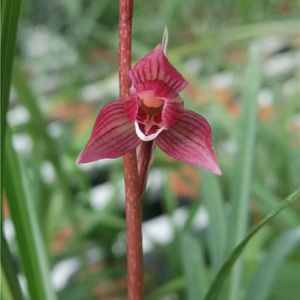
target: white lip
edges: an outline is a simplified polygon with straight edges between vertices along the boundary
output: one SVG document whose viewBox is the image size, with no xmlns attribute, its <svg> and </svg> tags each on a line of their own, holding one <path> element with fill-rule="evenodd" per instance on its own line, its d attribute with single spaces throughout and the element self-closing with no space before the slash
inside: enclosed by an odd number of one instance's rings
<svg viewBox="0 0 300 300">
<path fill-rule="evenodd" d="M 157 131 L 156 133 L 146 136 L 143 133 L 140 129 L 138 124 L 139 123 L 135 121 L 134 123 L 137 136 L 143 141 L 150 141 L 156 138 L 165 128 L 164 126 Z"/>
</svg>

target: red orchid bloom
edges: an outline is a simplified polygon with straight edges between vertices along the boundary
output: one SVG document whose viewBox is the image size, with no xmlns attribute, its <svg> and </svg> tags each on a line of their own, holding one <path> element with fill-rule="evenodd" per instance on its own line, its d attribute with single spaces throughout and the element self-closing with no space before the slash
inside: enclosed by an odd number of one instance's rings
<svg viewBox="0 0 300 300">
<path fill-rule="evenodd" d="M 90 139 L 76 163 L 86 163 L 106 158 L 117 158 L 124 155 L 137 147 L 141 142 L 154 140 L 158 147 L 168 155 L 179 160 L 197 165 L 220 176 L 221 172 L 213 150 L 210 127 L 207 121 L 201 116 L 192 111 L 183 109 L 183 101 L 179 94 L 184 89 L 188 82 L 182 76 L 170 63 L 166 57 L 160 44 L 138 62 L 129 72 L 129 76 L 133 85 L 130 90 L 130 95 L 123 101 L 115 101 L 108 104 L 101 109 L 98 115 Z"/>
</svg>

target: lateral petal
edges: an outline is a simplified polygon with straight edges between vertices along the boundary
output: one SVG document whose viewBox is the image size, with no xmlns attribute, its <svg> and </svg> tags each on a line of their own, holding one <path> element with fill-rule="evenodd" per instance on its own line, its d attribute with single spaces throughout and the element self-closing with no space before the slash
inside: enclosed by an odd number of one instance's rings
<svg viewBox="0 0 300 300">
<path fill-rule="evenodd" d="M 86 163 L 105 158 L 116 158 L 124 155 L 138 146 L 141 142 L 135 132 L 134 124 L 130 123 L 125 113 L 123 101 L 115 101 L 108 104 L 101 109 L 96 119 L 95 124 L 90 139 L 79 157 L 77 163 Z"/>
<path fill-rule="evenodd" d="M 124 101 L 124 106 L 125 112 L 130 122 L 132 123 L 136 120 L 138 112 L 138 96 L 135 94 L 127 96 Z"/>
<path fill-rule="evenodd" d="M 153 80 L 160 80 L 164 82 L 175 91 L 179 93 L 188 83 L 183 77 L 171 64 L 166 57 L 164 53 L 161 45 L 159 44 L 148 54 L 137 63 L 128 73 L 131 80 L 134 86 L 138 85 L 138 84 Z"/>
<path fill-rule="evenodd" d="M 175 125 L 177 123 L 178 123 L 182 116 L 184 110 L 183 107 L 183 101 L 180 95 L 166 84 L 161 84 L 161 85 L 157 87 L 155 91 L 155 95 L 157 98 L 165 100 L 165 101 L 162 113 L 162 120 L 166 129 L 168 129 Z"/>
<path fill-rule="evenodd" d="M 181 120 L 173 127 L 160 133 L 155 140 L 156 144 L 167 154 L 172 157 L 179 160 L 197 165 L 214 173 L 220 176 L 221 172 L 213 150 L 211 130 L 207 121 L 201 116 L 189 110 L 184 110 Z"/>
</svg>

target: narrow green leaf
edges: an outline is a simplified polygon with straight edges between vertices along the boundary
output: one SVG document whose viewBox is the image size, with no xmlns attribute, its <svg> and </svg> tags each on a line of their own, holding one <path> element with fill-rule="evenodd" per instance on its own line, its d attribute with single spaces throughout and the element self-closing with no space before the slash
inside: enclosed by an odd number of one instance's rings
<svg viewBox="0 0 300 300">
<path fill-rule="evenodd" d="M 18 24 L 20 13 L 21 6 L 22 0 L 2 0 L 1 3 L 1 163 L 3 163 L 4 148 L 5 142 L 6 120 L 6 115 L 9 105 L 9 99 L 11 82 L 12 74 L 13 63 L 15 52 Z"/>
<path fill-rule="evenodd" d="M 5 282 L 4 284 L 2 281 L 3 285 L 3 292 L 6 294 L 11 294 L 11 299 L 17 300 L 21 300 L 24 298 L 23 297 L 17 276 L 17 274 L 13 264 L 12 257 L 7 242 L 3 233 L 2 231 L 1 234 L 1 277 Z M 4 297 L 4 299 L 10 299 L 5 297 Z"/>
<path fill-rule="evenodd" d="M 78 230 L 80 221 L 75 206 L 73 196 L 70 189 L 68 181 L 68 176 L 66 176 L 65 171 L 61 163 L 60 158 L 59 151 L 57 150 L 57 146 L 47 131 L 47 122 L 45 117 L 39 106 L 35 96 L 23 75 L 18 61 L 17 60 L 14 67 L 13 84 L 20 101 L 28 110 L 30 114 L 30 117 L 36 131 L 36 136 L 33 137 L 34 140 L 38 136 L 47 149 L 46 157 L 50 160 L 54 167 L 56 174 L 57 183 L 62 194 L 66 205 L 66 213 L 69 218 L 74 231 L 74 238 L 76 245 L 76 249 L 78 250 L 85 275 L 82 277 L 87 280 L 87 260 L 84 251 L 84 245 L 82 232 Z M 92 291 L 87 287 L 87 295 L 88 299 L 91 299 L 90 292 Z"/>
<path fill-rule="evenodd" d="M 300 232 L 298 227 L 296 229 L 288 231 L 284 233 L 276 240 L 272 246 L 268 255 L 264 258 L 263 262 L 253 275 L 249 285 L 246 293 L 245 300 L 265 300 L 269 299 L 270 293 L 272 290 L 272 286 L 279 272 L 280 267 L 287 256 L 300 241 Z"/>
<path fill-rule="evenodd" d="M 280 206 L 275 209 L 268 214 L 257 227 L 254 228 L 240 244 L 235 248 L 221 268 L 214 279 L 204 299 L 205 300 L 213 300 L 217 299 L 223 284 L 234 264 L 245 247 L 255 234 L 267 223 L 275 216 L 286 207 L 294 201 L 300 197 L 300 188 L 299 188 L 283 201 Z"/>
<path fill-rule="evenodd" d="M 208 288 L 208 280 L 207 275 L 208 273 L 204 261 L 203 256 L 203 252 L 196 238 L 188 232 L 183 231 L 181 234 L 181 243 L 182 255 L 184 270 L 186 278 L 186 287 L 187 299 L 192 300 L 198 300 L 202 299 L 206 292 Z"/>
<path fill-rule="evenodd" d="M 261 209 L 265 213 L 271 210 L 280 204 L 280 199 L 273 193 L 263 185 L 261 183 L 257 182 L 252 186 L 252 191 L 253 195 L 257 198 L 258 204 Z M 294 228 L 294 227 L 298 226 L 299 223 L 298 218 L 296 213 L 293 209 L 289 207 L 280 214 L 276 219 L 281 222 L 287 226 Z"/>
<path fill-rule="evenodd" d="M 106 211 L 100 212 L 94 212 L 88 211 L 90 212 L 83 212 L 82 215 L 82 230 L 85 234 L 86 233 L 90 231 L 97 226 L 102 226 L 118 230 L 126 230 L 126 223 L 125 219 Z"/>
<path fill-rule="evenodd" d="M 146 300 L 157 300 L 162 298 L 162 297 L 177 291 L 181 290 L 185 287 L 186 283 L 186 281 L 184 277 L 178 277 L 164 284 L 157 288 L 148 296 L 146 296 Z"/>
<path fill-rule="evenodd" d="M 171 189 L 170 184 L 170 179 L 169 172 L 164 172 L 164 176 L 163 193 L 163 200 L 162 204 L 165 211 L 169 216 L 172 216 L 175 210 L 178 205 L 178 199 L 173 190 Z"/>
<path fill-rule="evenodd" d="M 205 206 L 207 209 L 209 217 L 209 223 L 207 231 L 207 237 L 209 253 L 211 258 L 213 270 L 217 272 L 221 266 L 223 262 L 225 241 L 226 227 L 225 212 L 224 203 L 220 187 L 217 176 L 213 175 L 213 174 L 203 170 L 201 170 L 201 189 Z"/>
<path fill-rule="evenodd" d="M 258 94 L 261 81 L 261 52 L 258 44 L 252 44 L 249 51 L 249 58 L 246 70 L 244 88 L 242 99 L 243 110 L 239 125 L 238 150 L 234 160 L 232 181 L 231 200 L 232 211 L 229 217 L 226 239 L 226 255 L 244 238 L 246 232 L 248 221 L 248 210 L 250 195 L 252 171 L 252 167 L 254 159 L 254 151 L 256 131 Z M 241 262 L 235 266 L 235 269 L 231 276 L 229 284 L 229 299 L 234 300 L 238 297 L 238 292 L 241 276 Z"/>
<path fill-rule="evenodd" d="M 7 288 L 10 292 L 14 300 L 22 300 L 23 298 L 22 292 L 21 289 L 13 263 L 10 251 L 7 242 L 3 233 L 2 231 L 1 234 L 1 273 L 2 271 L 1 277 L 4 276 L 3 278 L 6 282 Z M 5 296 L 4 299 L 6 299 Z"/>
<path fill-rule="evenodd" d="M 48 300 L 57 299 L 53 290 L 52 291 L 49 275 L 49 271 L 44 247 L 35 213 L 33 209 L 32 199 L 28 197 L 29 194 L 25 187 L 27 186 L 28 174 L 24 174 L 25 169 L 23 168 L 11 143 L 11 135 L 9 131 L 7 131 L 5 149 L 6 147 L 6 160 L 4 166 L 4 170 L 6 175 L 4 179 L 4 186 L 11 215 L 14 224 L 20 256 L 23 268 L 27 281 L 28 290 L 32 300 Z"/>
<path fill-rule="evenodd" d="M 3 270 L 2 266 L 2 264 L 0 268 L 1 288 L 1 299 L 4 300 L 16 300 L 20 298 L 14 298 L 13 293 L 13 292 L 10 287 L 5 273 Z"/>
<path fill-rule="evenodd" d="M 189 205 L 188 214 L 187 218 L 183 227 L 184 230 L 188 231 L 192 230 L 193 222 L 195 221 L 195 217 L 196 217 L 199 210 L 202 206 L 202 204 L 200 201 L 196 201 L 192 203 Z"/>
<path fill-rule="evenodd" d="M 211 51 L 217 44 L 221 47 L 231 46 L 237 43 L 248 42 L 251 40 L 262 37 L 267 36 L 271 34 L 282 35 L 287 35 L 291 36 L 298 33 L 298 20 L 285 20 L 283 21 L 265 22 L 259 23 L 255 23 L 247 24 L 229 28 L 225 28 L 219 32 L 215 33 L 208 34 L 196 40 L 189 43 L 185 43 L 177 47 L 170 51 L 169 56 L 172 61 L 176 59 L 181 58 L 181 59 L 185 56 L 190 56 L 204 52 Z"/>
</svg>

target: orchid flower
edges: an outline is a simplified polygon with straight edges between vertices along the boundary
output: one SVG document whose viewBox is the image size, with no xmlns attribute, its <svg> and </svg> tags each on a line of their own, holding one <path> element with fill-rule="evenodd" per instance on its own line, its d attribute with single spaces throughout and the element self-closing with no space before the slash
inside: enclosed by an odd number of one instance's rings
<svg viewBox="0 0 300 300">
<path fill-rule="evenodd" d="M 211 129 L 208 123 L 203 117 L 192 111 L 183 109 L 183 101 L 179 93 L 185 88 L 188 83 L 178 71 L 171 65 L 166 56 L 166 46 L 158 45 L 148 54 L 143 58 L 130 70 L 128 75 L 132 83 L 129 95 L 122 101 L 115 101 L 108 104 L 101 109 L 96 119 L 90 139 L 76 163 L 86 163 L 106 158 L 117 158 L 122 156 L 134 149 L 143 141 L 145 142 L 154 140 L 157 146 L 168 155 L 183 162 L 193 163 L 220 176 L 221 172 L 213 150 Z"/>
</svg>

